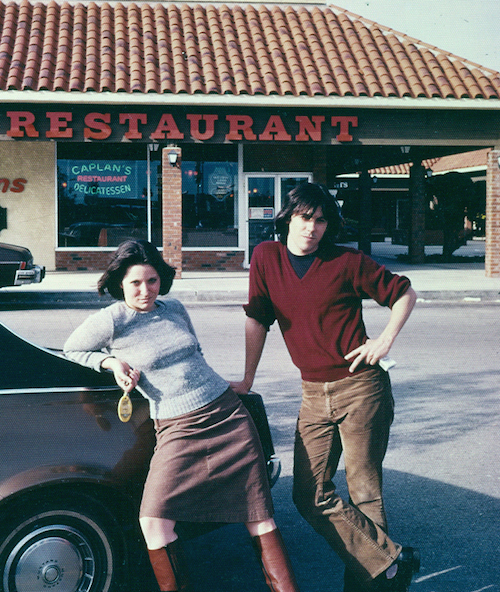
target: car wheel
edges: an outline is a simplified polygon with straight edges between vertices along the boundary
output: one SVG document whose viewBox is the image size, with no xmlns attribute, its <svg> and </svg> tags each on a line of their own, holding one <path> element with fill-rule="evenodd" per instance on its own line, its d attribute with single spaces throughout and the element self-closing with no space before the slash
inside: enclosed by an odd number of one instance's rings
<svg viewBox="0 0 500 592">
<path fill-rule="evenodd" d="M 118 589 L 124 575 L 125 556 L 120 534 L 108 512 L 92 499 L 80 496 L 76 498 L 73 491 L 64 497 L 72 501 L 18 504 L 13 518 L 1 524 L 0 569 L 2 592 L 38 592 L 57 588 L 57 592 L 111 592 Z"/>
</svg>

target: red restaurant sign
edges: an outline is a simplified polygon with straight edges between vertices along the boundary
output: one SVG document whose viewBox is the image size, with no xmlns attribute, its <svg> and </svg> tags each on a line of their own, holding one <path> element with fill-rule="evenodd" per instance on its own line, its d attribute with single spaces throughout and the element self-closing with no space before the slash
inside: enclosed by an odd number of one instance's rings
<svg viewBox="0 0 500 592">
<path fill-rule="evenodd" d="M 174 112 L 165 112 L 148 108 L 146 112 L 123 112 L 115 110 L 85 112 L 81 109 L 52 111 L 38 110 L 6 110 L 5 115 L 0 118 L 0 132 L 14 139 L 22 139 L 90 141 L 180 141 L 195 142 L 292 142 L 338 143 L 353 142 L 353 130 L 358 127 L 358 117 L 351 115 L 317 115 L 265 113 L 237 114 L 189 113 L 184 109 Z"/>
</svg>

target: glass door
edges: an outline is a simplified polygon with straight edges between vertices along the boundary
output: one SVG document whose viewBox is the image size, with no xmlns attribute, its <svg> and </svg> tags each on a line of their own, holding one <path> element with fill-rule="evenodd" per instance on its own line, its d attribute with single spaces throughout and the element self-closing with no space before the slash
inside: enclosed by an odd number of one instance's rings
<svg viewBox="0 0 500 592">
<path fill-rule="evenodd" d="M 298 184 L 312 180 L 312 173 L 289 174 L 265 173 L 267 174 L 246 174 L 246 193 L 248 200 L 247 208 L 248 214 L 248 264 L 254 247 L 261 242 L 275 239 L 274 222 L 276 215 L 285 204 L 287 193 Z"/>
<path fill-rule="evenodd" d="M 249 260 L 255 246 L 261 242 L 274 239 L 274 219 L 277 211 L 275 178 L 272 176 L 248 176 L 247 181 L 248 209 L 248 240 Z"/>
</svg>

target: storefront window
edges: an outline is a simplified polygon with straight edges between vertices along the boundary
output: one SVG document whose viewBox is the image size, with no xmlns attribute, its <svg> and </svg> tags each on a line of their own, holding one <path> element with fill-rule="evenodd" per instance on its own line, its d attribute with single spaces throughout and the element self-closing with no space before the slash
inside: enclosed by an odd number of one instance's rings
<svg viewBox="0 0 500 592">
<path fill-rule="evenodd" d="M 237 177 L 238 167 L 237 163 L 224 160 L 188 160 L 183 158 L 182 166 L 183 214 L 183 247 L 238 247 L 237 200 Z"/>
<path fill-rule="evenodd" d="M 57 164 L 58 184 L 58 247 L 115 247 L 125 240 L 132 238 L 150 240 L 157 246 L 161 246 L 161 171 L 159 157 L 150 161 L 150 182 L 148 190 L 146 145 L 123 148 L 111 146 L 72 146 L 59 149 Z"/>
</svg>

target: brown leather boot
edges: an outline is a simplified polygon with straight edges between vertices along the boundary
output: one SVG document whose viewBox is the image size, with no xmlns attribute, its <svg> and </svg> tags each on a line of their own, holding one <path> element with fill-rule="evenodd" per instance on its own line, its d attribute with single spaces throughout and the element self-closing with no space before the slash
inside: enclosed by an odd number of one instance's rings
<svg viewBox="0 0 500 592">
<path fill-rule="evenodd" d="M 277 529 L 263 535 L 252 537 L 252 543 L 256 554 L 261 564 L 266 583 L 272 592 L 300 592 L 295 578 L 289 557 L 287 552 L 280 531 Z"/>
<path fill-rule="evenodd" d="M 182 546 L 178 538 L 165 547 L 155 550 L 148 550 L 149 558 L 157 581 L 161 592 L 179 592 L 188 590 L 188 579 L 187 564 Z"/>
</svg>

